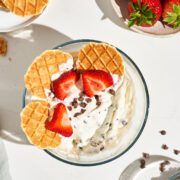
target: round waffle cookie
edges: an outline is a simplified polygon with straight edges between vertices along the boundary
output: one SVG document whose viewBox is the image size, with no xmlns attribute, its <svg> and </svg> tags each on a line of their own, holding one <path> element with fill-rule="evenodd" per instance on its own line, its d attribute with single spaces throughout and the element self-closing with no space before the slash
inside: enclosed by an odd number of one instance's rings
<svg viewBox="0 0 180 180">
<path fill-rule="evenodd" d="M 121 55 L 116 49 L 116 48 L 108 44 L 102 43 L 93 43 L 93 42 L 84 46 L 80 51 L 78 56 L 78 60 L 76 62 L 76 68 L 81 71 L 86 70 L 94 69 L 99 70 L 103 70 L 110 73 L 120 75 L 120 76 L 123 75 L 124 71 L 123 59 L 122 59 Z"/>
<path fill-rule="evenodd" d="M 26 106 L 22 111 L 21 114 L 21 126 L 27 137 L 30 142 L 31 143 L 39 147 L 40 148 L 46 149 L 47 148 L 53 148 L 57 147 L 60 143 L 60 139 L 59 135 L 53 132 L 46 129 L 45 127 L 45 123 L 48 119 L 49 111 L 49 105 L 47 102 L 43 101 L 35 101 L 37 102 L 32 102 L 27 105 Z"/>
<path fill-rule="evenodd" d="M 41 14 L 43 10 L 47 5 L 48 4 L 48 0 L 1 0 L 4 4 L 9 10 L 17 15 L 22 16 L 33 16 Z"/>
<path fill-rule="evenodd" d="M 42 98 L 46 98 L 45 91 L 45 89 L 50 89 L 51 85 L 51 76 L 59 72 L 59 65 L 65 62 L 69 59 L 72 59 L 72 56 L 68 53 L 58 50 L 48 50 L 44 52 L 38 57 L 37 57 L 29 67 L 25 75 L 24 80 L 25 78 L 25 83 L 27 90 L 31 92 L 32 94 L 33 95 Z"/>
</svg>

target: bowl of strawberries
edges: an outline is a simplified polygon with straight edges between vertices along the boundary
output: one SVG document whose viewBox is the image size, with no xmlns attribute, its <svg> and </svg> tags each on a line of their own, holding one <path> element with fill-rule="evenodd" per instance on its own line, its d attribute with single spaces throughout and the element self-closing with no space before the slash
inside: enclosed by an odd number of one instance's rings
<svg viewBox="0 0 180 180">
<path fill-rule="evenodd" d="M 112 4 L 117 14 L 120 18 L 121 22 L 122 21 L 132 30 L 140 33 L 147 34 L 162 36 L 167 35 L 178 33 L 180 30 L 180 0 L 128 0 L 130 1 L 122 0 L 111 0 Z"/>
</svg>

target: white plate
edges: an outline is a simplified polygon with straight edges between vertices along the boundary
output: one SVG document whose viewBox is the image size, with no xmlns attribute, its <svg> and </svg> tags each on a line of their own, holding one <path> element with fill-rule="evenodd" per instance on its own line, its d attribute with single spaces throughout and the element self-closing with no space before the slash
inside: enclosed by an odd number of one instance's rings
<svg viewBox="0 0 180 180">
<path fill-rule="evenodd" d="M 147 160 L 146 161 L 146 168 L 142 169 L 140 167 L 140 159 L 138 159 L 131 163 L 123 172 L 120 176 L 119 180 L 168 180 L 168 178 L 176 174 L 180 171 L 180 162 L 173 159 L 169 157 L 157 155 L 153 155 Z M 164 168 L 166 169 L 162 174 L 159 169 L 161 163 L 166 160 L 167 160 L 171 163 Z"/>
<path fill-rule="evenodd" d="M 161 36 L 173 34 L 180 32 L 180 28 L 174 29 L 168 26 L 164 26 L 159 20 L 154 26 L 150 27 L 142 27 L 134 25 L 134 26 L 129 29 L 132 29 L 134 31 L 145 34 L 148 34 Z M 129 2 L 126 0 L 111 0 L 111 3 L 116 13 L 123 21 L 126 25 L 128 24 L 127 15 L 128 17 L 127 3 Z"/>
<path fill-rule="evenodd" d="M 1 9 L 0 12 L 0 32 L 10 32 L 24 27 L 28 25 L 34 21 L 38 16 L 28 17 L 24 17 L 18 16 L 12 13 Z"/>
</svg>

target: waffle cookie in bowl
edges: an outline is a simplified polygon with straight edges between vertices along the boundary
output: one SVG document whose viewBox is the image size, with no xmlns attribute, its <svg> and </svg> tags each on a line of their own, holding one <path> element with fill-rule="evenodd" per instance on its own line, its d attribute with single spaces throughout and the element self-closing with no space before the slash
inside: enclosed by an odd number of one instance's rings
<svg viewBox="0 0 180 180">
<path fill-rule="evenodd" d="M 27 91 L 24 97 L 25 110 L 30 103 L 35 102 L 43 102 L 48 104 L 48 117 L 43 122 L 43 126 L 48 132 L 50 131 L 59 137 L 59 144 L 54 148 L 43 147 L 49 154 L 58 159 L 72 164 L 81 165 L 95 165 L 99 163 L 107 162 L 112 159 L 119 156 L 134 142 L 134 138 L 140 133 L 139 130 L 144 126 L 144 119 L 141 117 L 142 111 L 135 113 L 135 91 L 133 69 L 127 62 L 127 57 L 117 49 L 109 44 L 91 41 L 74 42 L 72 41 L 61 46 L 53 50 L 46 51 L 33 61 L 29 67 L 25 75 L 25 83 Z M 30 139 L 31 143 L 39 147 L 35 142 Z M 135 122 L 133 122 L 137 115 L 139 119 Z M 23 117 L 21 124 L 23 128 Z M 136 84 L 141 85 L 142 81 Z M 29 135 L 25 132 L 29 140 Z M 145 102 L 141 100 L 139 103 Z M 38 138 L 37 142 L 41 141 Z M 38 137 L 38 135 L 33 137 Z"/>
</svg>

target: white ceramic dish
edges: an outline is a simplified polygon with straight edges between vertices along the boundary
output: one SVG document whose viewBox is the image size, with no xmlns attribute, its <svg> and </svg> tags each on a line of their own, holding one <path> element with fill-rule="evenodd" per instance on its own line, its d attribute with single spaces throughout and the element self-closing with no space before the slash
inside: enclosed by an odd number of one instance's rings
<svg viewBox="0 0 180 180">
<path fill-rule="evenodd" d="M 38 16 L 28 17 L 21 17 L 14 14 L 8 11 L 7 11 L 0 9 L 0 31 L 1 33 L 14 31 L 24 27 L 32 23 Z"/>
<path fill-rule="evenodd" d="M 134 26 L 130 28 L 132 30 L 139 33 L 148 34 L 149 36 L 149 34 L 157 36 L 163 36 L 168 35 L 175 34 L 180 32 L 180 28 L 174 29 L 168 26 L 164 25 L 159 21 L 153 26 L 151 27 L 142 27 L 134 25 Z M 128 20 L 127 19 L 128 13 L 127 6 L 128 0 L 111 0 L 111 3 L 115 11 L 118 16 L 126 25 L 128 24 Z"/>
<path fill-rule="evenodd" d="M 53 157 L 59 160 L 70 164 L 82 166 L 92 166 L 106 163 L 111 161 L 121 156 L 129 150 L 135 143 L 137 141 L 143 130 L 147 120 L 149 109 L 149 96 L 147 86 L 142 74 L 139 69 L 133 61 L 123 52 L 119 49 L 117 49 L 122 55 L 124 62 L 126 70 L 132 81 L 134 85 L 135 101 L 135 111 L 130 124 L 126 130 L 119 141 L 119 144 L 114 148 L 110 150 L 108 149 L 104 151 L 100 154 L 92 154 L 88 156 L 73 157 L 70 155 L 66 155 L 57 153 L 54 149 L 49 150 L 45 151 Z M 60 45 L 55 48 L 56 49 L 60 49 L 66 52 L 78 52 L 82 46 L 90 42 L 98 42 L 100 41 L 93 40 L 89 40 L 83 39 L 85 40 L 77 40 L 68 42 Z M 25 107 L 26 103 L 29 102 L 29 97 L 28 93 L 25 92 L 23 95 L 23 107 Z"/>
</svg>

